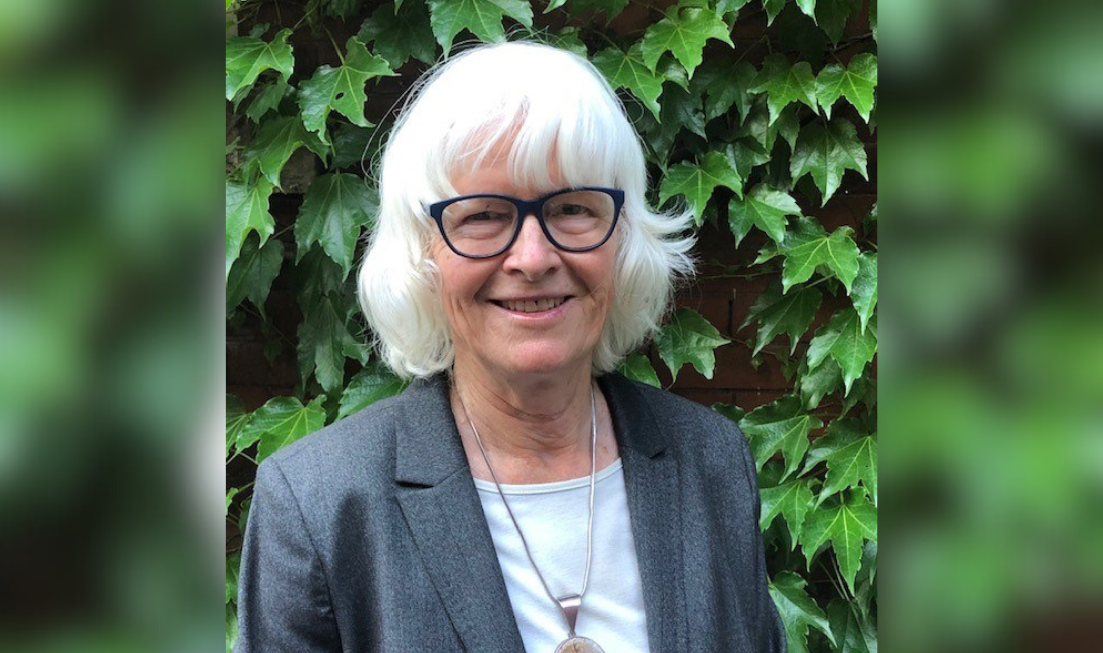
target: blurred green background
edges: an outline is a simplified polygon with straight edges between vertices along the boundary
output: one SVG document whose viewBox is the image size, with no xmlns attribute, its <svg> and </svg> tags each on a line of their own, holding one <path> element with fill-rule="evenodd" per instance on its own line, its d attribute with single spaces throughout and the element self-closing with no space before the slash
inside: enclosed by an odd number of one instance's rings
<svg viewBox="0 0 1103 653">
<path fill-rule="evenodd" d="M 210 651 L 223 636 L 223 314 L 223 7 L 175 0 L 159 3 L 4 0 L 0 2 L 0 597 L 0 651 Z M 879 217 L 883 277 L 880 318 L 881 444 L 881 639 L 893 651 L 1095 651 L 1103 639 L 1103 279 L 1100 153 L 1103 148 L 1103 7 L 1097 2 L 1010 3 L 889 0 L 880 4 Z"/>
</svg>

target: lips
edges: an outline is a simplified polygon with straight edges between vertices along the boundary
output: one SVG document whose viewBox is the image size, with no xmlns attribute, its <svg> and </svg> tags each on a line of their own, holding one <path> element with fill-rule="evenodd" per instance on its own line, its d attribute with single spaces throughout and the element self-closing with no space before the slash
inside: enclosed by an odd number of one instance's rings
<svg viewBox="0 0 1103 653">
<path fill-rule="evenodd" d="M 533 313 L 547 311 L 555 308 L 561 305 L 570 298 L 566 296 L 561 297 L 512 300 L 492 300 L 495 304 L 514 312 Z"/>
</svg>

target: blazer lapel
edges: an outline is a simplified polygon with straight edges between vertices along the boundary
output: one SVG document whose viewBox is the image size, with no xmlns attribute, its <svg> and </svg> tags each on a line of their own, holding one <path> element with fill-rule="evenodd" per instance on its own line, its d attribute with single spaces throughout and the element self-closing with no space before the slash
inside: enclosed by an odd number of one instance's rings
<svg viewBox="0 0 1103 653">
<path fill-rule="evenodd" d="M 409 390 L 415 395 L 407 405 L 406 428 L 395 433 L 397 499 L 426 569 L 453 625 L 467 650 L 482 653 L 524 653 L 524 646 L 514 619 L 508 595 L 492 541 L 449 405 L 446 380 L 439 376 Z"/>
<path fill-rule="evenodd" d="M 680 521 L 678 489 L 678 465 L 667 436 L 659 431 L 649 408 L 629 381 L 618 375 L 607 375 L 599 380 L 610 407 L 614 429 L 617 435 L 624 471 L 630 518 L 643 588 L 651 651 L 671 652 L 684 649 L 686 637 L 681 631 L 685 623 L 685 604 L 683 592 L 682 530 Z"/>
</svg>

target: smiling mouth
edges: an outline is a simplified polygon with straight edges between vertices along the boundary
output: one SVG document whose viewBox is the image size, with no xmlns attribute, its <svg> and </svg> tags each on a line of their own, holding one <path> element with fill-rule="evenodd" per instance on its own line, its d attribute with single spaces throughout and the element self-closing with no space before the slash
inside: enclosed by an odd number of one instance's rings
<svg viewBox="0 0 1103 653">
<path fill-rule="evenodd" d="M 555 298 L 547 298 L 535 300 L 492 300 L 492 303 L 511 311 L 526 313 L 531 313 L 547 311 L 555 308 L 566 302 L 570 297 L 567 296 Z"/>
</svg>

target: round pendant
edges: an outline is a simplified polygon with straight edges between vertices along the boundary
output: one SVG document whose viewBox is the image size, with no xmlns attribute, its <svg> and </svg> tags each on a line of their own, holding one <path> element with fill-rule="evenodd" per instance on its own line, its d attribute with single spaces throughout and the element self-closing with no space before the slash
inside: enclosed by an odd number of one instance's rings
<svg viewBox="0 0 1103 653">
<path fill-rule="evenodd" d="M 575 636 L 567 639 L 560 643 L 554 653 L 604 653 L 603 649 L 595 642 L 588 638 L 579 636 Z"/>
</svg>

